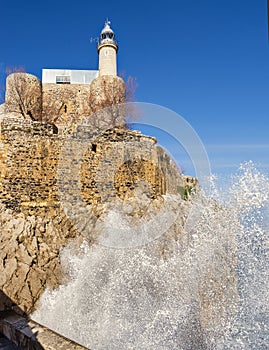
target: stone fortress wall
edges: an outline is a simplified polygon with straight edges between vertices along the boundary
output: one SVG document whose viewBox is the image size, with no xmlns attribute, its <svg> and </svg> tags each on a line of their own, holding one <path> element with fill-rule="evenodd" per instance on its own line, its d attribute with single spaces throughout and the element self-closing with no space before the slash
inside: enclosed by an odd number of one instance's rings
<svg viewBox="0 0 269 350">
<path fill-rule="evenodd" d="M 57 125 L 59 134 L 72 132 L 77 124 L 87 117 L 89 118 L 92 114 L 101 109 L 114 105 L 125 102 L 125 85 L 123 80 L 116 76 L 97 77 L 89 84 L 56 84 L 46 83 L 42 84 L 42 120 Z M 97 128 L 102 122 L 96 113 L 92 126 Z M 125 120 L 122 120 L 121 124 L 125 124 Z M 119 121 L 116 122 L 119 126 Z"/>
<path fill-rule="evenodd" d="M 80 180 L 82 185 L 81 190 L 87 203 L 91 205 L 101 203 L 100 192 L 106 197 L 116 195 L 123 199 L 127 196 L 132 196 L 135 184 L 140 178 L 149 184 L 152 198 L 167 193 L 176 193 L 184 189 L 184 178 L 177 173 L 177 169 L 169 157 L 160 147 L 155 147 L 156 139 L 144 135 L 139 132 L 125 129 L 110 129 L 89 141 L 85 141 L 81 136 L 68 139 L 55 133 L 53 126 L 45 123 L 14 118 L 3 118 L 1 125 L 1 131 L 0 140 L 1 144 L 0 153 L 1 170 L 0 175 L 0 200 L 6 207 L 15 211 L 21 211 L 31 215 L 40 212 L 48 212 L 60 206 L 57 181 L 59 168 L 59 157 L 68 157 L 70 163 L 80 163 Z M 79 149 L 84 149 L 84 154 L 79 155 L 79 159 L 75 153 Z M 66 170 L 70 170 L 71 165 L 66 161 Z M 68 183 L 67 186 L 73 187 L 73 183 Z"/>
<path fill-rule="evenodd" d="M 70 84 L 42 83 L 37 77 L 28 73 L 20 72 L 11 74 L 7 77 L 6 84 L 6 95 L 4 107 L 5 114 L 11 114 L 19 117 L 23 116 L 27 120 L 43 121 L 57 126 L 59 133 L 69 133 L 74 130 L 74 126 L 84 118 L 90 116 L 98 110 L 107 107 L 125 102 L 125 85 L 123 80 L 117 76 L 100 76 L 96 78 L 89 84 Z M 97 127 L 101 122 L 96 114 L 93 126 Z M 122 125 L 126 121 L 122 121 Z"/>
</svg>

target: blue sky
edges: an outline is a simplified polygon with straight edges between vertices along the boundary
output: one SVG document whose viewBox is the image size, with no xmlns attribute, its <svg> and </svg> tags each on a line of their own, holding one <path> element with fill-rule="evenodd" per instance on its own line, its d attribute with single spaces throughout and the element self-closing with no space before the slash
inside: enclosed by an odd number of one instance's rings
<svg viewBox="0 0 269 350">
<path fill-rule="evenodd" d="M 3 84 L 5 66 L 24 66 L 27 71 L 40 77 L 42 68 L 97 69 L 97 56 L 95 44 L 88 39 L 98 37 L 107 16 L 111 21 L 119 44 L 118 61 L 118 70 L 137 79 L 136 101 L 158 104 L 173 110 L 187 120 L 199 135 L 207 150 L 213 173 L 227 173 L 235 170 L 241 162 L 251 159 L 258 164 L 261 170 L 269 173 L 269 51 L 267 32 L 267 0 L 209 0 L 125 1 L 93 1 L 79 0 L 70 2 L 66 1 L 48 0 L 46 2 L 28 1 L 1 0 L 0 21 L 1 42 L 0 49 L 0 83 Z M 187 174 L 192 171 L 187 162 L 183 166 Z M 170 147 L 169 140 L 166 147 Z"/>
</svg>

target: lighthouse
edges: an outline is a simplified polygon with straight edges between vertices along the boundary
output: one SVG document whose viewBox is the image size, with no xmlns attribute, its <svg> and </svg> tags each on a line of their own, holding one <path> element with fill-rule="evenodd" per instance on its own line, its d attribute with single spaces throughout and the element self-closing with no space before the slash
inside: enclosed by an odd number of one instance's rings
<svg viewBox="0 0 269 350">
<path fill-rule="evenodd" d="M 98 44 L 97 48 L 99 56 L 99 76 L 109 75 L 112 76 L 117 76 L 117 57 L 118 46 L 114 38 L 115 36 L 113 31 L 110 26 L 110 21 L 106 20 L 105 25 L 100 34 L 99 44 Z"/>
</svg>

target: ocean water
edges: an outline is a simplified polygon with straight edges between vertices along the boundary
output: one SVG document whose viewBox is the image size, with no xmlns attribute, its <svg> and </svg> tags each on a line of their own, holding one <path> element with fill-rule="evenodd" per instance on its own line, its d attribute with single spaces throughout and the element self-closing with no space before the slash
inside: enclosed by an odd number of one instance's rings
<svg viewBox="0 0 269 350">
<path fill-rule="evenodd" d="M 92 350 L 136 350 L 252 349 L 263 350 L 269 347 L 268 273 L 269 179 L 259 171 L 251 161 L 243 165 L 231 179 L 230 186 L 224 190 L 219 188 L 213 178 L 210 196 L 199 191 L 187 205 L 178 196 L 163 196 L 163 206 L 155 206 L 149 217 L 145 213 L 136 218 L 131 203 L 123 210 L 117 205 L 108 208 L 103 218 L 97 223 L 98 237 L 96 244 L 89 246 L 86 239 L 79 247 L 69 246 L 61 251 L 61 262 L 66 274 L 65 283 L 56 290 L 46 290 L 41 298 L 39 308 L 31 316 L 34 320 L 79 343 Z M 132 241 L 140 244 L 114 244 L 122 239 L 125 228 L 129 234 L 131 226 Z M 172 222 L 172 227 L 158 223 L 158 216 Z M 141 206 L 147 207 L 141 195 L 135 202 L 136 209 L 141 199 Z M 157 224 L 145 224 L 156 217 Z M 148 230 L 150 226 L 155 232 L 149 237 Z M 140 238 L 146 231 L 146 240 Z M 117 236 L 117 227 L 121 233 Z"/>
</svg>

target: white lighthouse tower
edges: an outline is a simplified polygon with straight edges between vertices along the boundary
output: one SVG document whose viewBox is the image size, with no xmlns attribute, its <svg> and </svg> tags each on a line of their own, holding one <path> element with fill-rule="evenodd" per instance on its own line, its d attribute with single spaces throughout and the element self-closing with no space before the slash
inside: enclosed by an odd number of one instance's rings
<svg viewBox="0 0 269 350">
<path fill-rule="evenodd" d="M 112 76 L 117 76 L 117 60 L 116 58 L 117 54 L 118 46 L 114 38 L 114 33 L 110 26 L 110 22 L 106 19 L 105 25 L 101 32 L 100 36 L 100 40 L 97 48 L 99 56 L 99 76 L 109 75 Z"/>
</svg>

